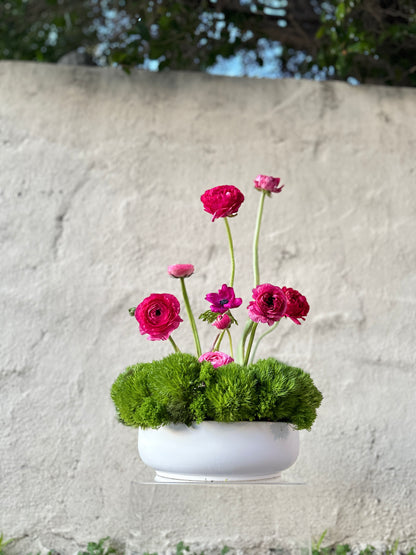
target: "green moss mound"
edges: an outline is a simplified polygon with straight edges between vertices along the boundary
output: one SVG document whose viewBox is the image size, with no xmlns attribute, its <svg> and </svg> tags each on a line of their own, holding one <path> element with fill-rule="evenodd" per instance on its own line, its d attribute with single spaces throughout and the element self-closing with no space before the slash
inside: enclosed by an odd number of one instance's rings
<svg viewBox="0 0 416 555">
<path fill-rule="evenodd" d="M 258 396 L 257 420 L 290 422 L 298 429 L 310 429 L 316 417 L 316 411 L 322 400 L 322 395 L 315 385 L 309 374 L 298 368 L 289 366 L 272 358 L 261 360 L 248 368 L 256 376 Z"/>
<path fill-rule="evenodd" d="M 247 367 L 233 363 L 214 369 L 210 363 L 206 362 L 201 363 L 192 355 L 184 353 L 175 353 L 161 360 L 131 366 L 118 376 L 111 389 L 111 396 L 115 404 L 118 417 L 122 423 L 129 426 L 147 428 L 156 428 L 169 423 L 182 423 L 189 425 L 193 422 L 212 420 L 223 422 L 250 421 L 278 421 L 291 423 L 298 429 L 310 429 L 316 417 L 316 412 L 322 400 L 322 395 L 314 384 L 309 374 L 298 368 L 289 366 L 272 358 L 261 360 Z"/>
</svg>

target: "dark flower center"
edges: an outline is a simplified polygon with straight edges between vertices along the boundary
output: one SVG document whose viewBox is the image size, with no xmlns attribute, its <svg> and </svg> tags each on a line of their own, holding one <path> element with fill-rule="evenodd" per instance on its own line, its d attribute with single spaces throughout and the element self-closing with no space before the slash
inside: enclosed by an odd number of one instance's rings
<svg viewBox="0 0 416 555">
<path fill-rule="evenodd" d="M 273 306 L 274 302 L 273 297 L 274 296 L 268 295 L 264 297 L 264 302 L 269 306 Z"/>
<path fill-rule="evenodd" d="M 220 305 L 222 306 L 226 305 L 229 301 L 229 299 L 227 298 L 223 299 L 222 298 L 219 302 Z"/>
</svg>

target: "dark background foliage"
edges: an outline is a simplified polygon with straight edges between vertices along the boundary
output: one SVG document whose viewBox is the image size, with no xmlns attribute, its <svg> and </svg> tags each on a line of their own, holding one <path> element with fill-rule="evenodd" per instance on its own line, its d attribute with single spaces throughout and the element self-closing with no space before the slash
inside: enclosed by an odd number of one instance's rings
<svg viewBox="0 0 416 555">
<path fill-rule="evenodd" d="M 290 76 L 349 80 L 353 79 L 359 82 L 406 86 L 416 86 L 416 5 L 414 0 L 333 0 L 322 2 L 315 0 L 185 0 L 180 2 L 159 0 L 3 0 L 0 4 L 0 58 L 56 62 L 66 55 L 78 52 L 78 62 L 102 65 L 120 65 L 127 70 L 134 67 L 150 67 L 157 69 L 206 70 L 213 67 L 217 62 L 239 56 L 246 71 L 264 65 L 266 58 L 271 66 L 268 76 Z"/>
</svg>

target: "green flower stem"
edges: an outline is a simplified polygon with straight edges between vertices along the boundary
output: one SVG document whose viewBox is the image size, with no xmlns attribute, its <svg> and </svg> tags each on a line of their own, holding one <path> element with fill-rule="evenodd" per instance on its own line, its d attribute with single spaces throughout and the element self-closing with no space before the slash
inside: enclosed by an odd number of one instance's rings
<svg viewBox="0 0 416 555">
<path fill-rule="evenodd" d="M 225 333 L 225 330 L 223 330 L 219 336 L 217 342 L 216 340 L 216 344 L 214 346 L 213 351 L 218 351 L 220 347 L 221 343 Z"/>
<path fill-rule="evenodd" d="M 230 353 L 232 358 L 234 358 L 233 350 L 232 337 L 230 332 L 228 328 L 227 327 L 226 331 L 228 335 L 229 339 L 230 347 Z"/>
<path fill-rule="evenodd" d="M 215 347 L 218 340 L 220 336 L 220 333 L 218 333 L 215 338 L 211 348 L 210 351 L 215 351 Z"/>
<path fill-rule="evenodd" d="M 280 320 L 277 322 L 272 326 L 264 333 L 259 337 L 256 343 L 251 356 L 250 359 L 250 363 L 252 363 L 256 354 L 259 344 L 265 336 L 266 336 L 276 329 L 280 321 Z"/>
<path fill-rule="evenodd" d="M 175 354 L 180 352 L 180 350 L 175 342 L 171 336 L 169 336 L 169 340 L 171 343 L 174 349 Z"/>
<path fill-rule="evenodd" d="M 255 334 L 258 325 L 257 321 L 255 324 L 254 322 L 251 331 L 251 333 L 245 356 L 244 362 L 244 366 L 247 366 L 249 360 L 250 354 Z"/>
<path fill-rule="evenodd" d="M 232 238 L 231 231 L 227 217 L 223 217 L 224 220 L 227 232 L 229 244 L 230 253 L 231 257 L 231 272 L 230 283 L 230 287 L 233 287 L 234 282 L 235 270 L 235 262 L 234 251 L 233 242 Z"/>
<path fill-rule="evenodd" d="M 201 347 L 200 342 L 196 325 L 194 317 L 191 308 L 185 285 L 185 278 L 180 278 L 182 290 L 183 297 L 188 316 L 191 326 L 193 334 L 198 358 L 202 355 Z"/>
<path fill-rule="evenodd" d="M 253 259 L 254 281 L 254 287 L 258 286 L 260 282 L 259 269 L 258 250 L 259 236 L 261 224 L 262 217 L 263 213 L 264 201 L 268 191 L 262 190 L 261 195 L 258 211 L 254 236 L 253 247 Z"/>
<path fill-rule="evenodd" d="M 241 339 L 238 346 L 237 355 L 237 360 L 236 362 L 241 365 L 243 364 L 244 360 L 244 354 L 245 342 L 247 337 L 250 332 L 253 325 L 253 321 L 249 319 L 246 323 Z"/>
</svg>

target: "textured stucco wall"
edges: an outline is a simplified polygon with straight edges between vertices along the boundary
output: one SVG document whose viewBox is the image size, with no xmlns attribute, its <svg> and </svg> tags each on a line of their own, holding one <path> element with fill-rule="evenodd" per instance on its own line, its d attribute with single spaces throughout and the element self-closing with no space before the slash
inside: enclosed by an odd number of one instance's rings
<svg viewBox="0 0 416 555">
<path fill-rule="evenodd" d="M 326 396 L 313 431 L 302 433 L 301 456 L 290 474 L 308 481 L 313 505 L 312 530 L 316 536 L 327 528 L 329 541 L 416 540 L 416 443 L 414 421 L 415 396 L 416 206 L 415 196 L 416 91 L 289 80 L 272 81 L 221 78 L 198 74 L 134 72 L 130 77 L 119 71 L 16 63 L 0 63 L 0 153 L 1 325 L 0 426 L 1 469 L 0 528 L 7 536 L 22 537 L 15 553 L 52 546 L 71 554 L 84 541 L 107 535 L 123 540 L 129 528 L 130 482 L 149 475 L 136 454 L 136 432 L 117 424 L 109 395 L 110 383 L 127 364 L 168 354 L 170 345 L 150 342 L 141 337 L 127 310 L 153 291 L 179 293 L 176 282 L 166 277 L 166 265 L 182 261 L 195 263 L 197 271 L 188 285 L 195 312 L 205 309 L 204 295 L 228 279 L 228 256 L 222 222 L 211 224 L 198 199 L 204 189 L 227 182 L 243 189 L 247 199 L 233 225 L 237 252 L 236 291 L 248 302 L 251 288 L 251 238 L 258 197 L 251 184 L 258 172 L 281 176 L 287 187 L 267 204 L 261 244 L 262 280 L 292 286 L 307 294 L 312 309 L 302 327 L 285 322 L 263 347 L 262 355 L 273 355 L 308 370 Z M 192 348 L 189 331 L 183 325 L 176 339 L 185 348 Z M 268 514 L 259 497 L 251 510 L 258 516 Z M 149 531 L 159 519 L 149 500 Z"/>
</svg>

